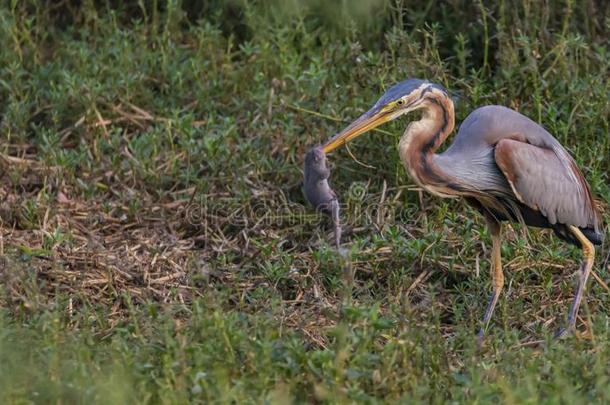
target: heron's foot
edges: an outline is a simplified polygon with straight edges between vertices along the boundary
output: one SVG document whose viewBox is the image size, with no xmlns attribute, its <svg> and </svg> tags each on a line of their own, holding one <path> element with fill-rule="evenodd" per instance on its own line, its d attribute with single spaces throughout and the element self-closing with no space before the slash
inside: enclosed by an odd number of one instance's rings
<svg viewBox="0 0 610 405">
<path fill-rule="evenodd" d="M 569 325 L 567 326 L 562 328 L 555 333 L 554 338 L 555 340 L 559 340 L 573 336 L 575 331 L 575 327 L 573 325 Z"/>
</svg>

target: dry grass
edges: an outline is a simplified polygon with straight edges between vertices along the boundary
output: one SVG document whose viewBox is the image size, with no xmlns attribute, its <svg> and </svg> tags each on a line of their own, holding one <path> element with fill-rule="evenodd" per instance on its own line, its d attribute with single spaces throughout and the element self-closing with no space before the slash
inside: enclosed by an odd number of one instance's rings
<svg viewBox="0 0 610 405">
<path fill-rule="evenodd" d="M 332 183 L 343 203 L 344 238 L 341 253 L 332 248 L 331 226 L 305 203 L 300 188 L 303 153 L 363 111 L 392 83 L 412 76 L 434 79 L 455 92 L 458 123 L 477 106 L 492 103 L 508 105 L 542 123 L 572 152 L 602 203 L 604 222 L 608 225 L 609 175 L 607 7 L 585 0 L 576 2 L 467 4 L 458 3 L 361 2 L 362 11 L 372 4 L 380 15 L 339 25 L 320 8 L 271 9 L 249 2 L 203 6 L 165 1 L 158 9 L 128 3 L 100 8 L 93 4 L 24 2 L 0 9 L 0 93 L 2 113 L 0 147 L 0 400 L 7 402 L 286 402 L 290 400 L 316 402 L 548 402 L 608 401 L 610 251 L 601 246 L 578 324 L 578 337 L 552 344 L 551 334 L 562 325 L 571 300 L 580 252 L 558 241 L 550 232 L 506 227 L 503 250 L 506 283 L 483 352 L 476 353 L 474 337 L 489 294 L 489 238 L 481 217 L 459 201 L 437 199 L 410 183 L 394 148 L 406 122 L 391 124 L 331 156 Z M 344 5 L 332 16 L 350 17 Z M 595 8 L 595 20 L 580 11 Z"/>
</svg>

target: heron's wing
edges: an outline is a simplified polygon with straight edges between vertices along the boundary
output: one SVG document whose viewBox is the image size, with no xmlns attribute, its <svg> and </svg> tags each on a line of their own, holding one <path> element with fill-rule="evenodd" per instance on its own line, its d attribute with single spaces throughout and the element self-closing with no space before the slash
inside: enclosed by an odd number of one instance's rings
<svg viewBox="0 0 610 405">
<path fill-rule="evenodd" d="M 558 223 L 577 226 L 581 228 L 598 227 L 597 212 L 587 183 L 573 160 L 566 151 L 563 156 L 557 154 L 554 150 L 511 139 L 502 139 L 495 146 L 495 159 L 498 166 L 508 181 L 517 199 L 531 208 L 537 210 L 548 219 L 551 224 Z"/>
</svg>

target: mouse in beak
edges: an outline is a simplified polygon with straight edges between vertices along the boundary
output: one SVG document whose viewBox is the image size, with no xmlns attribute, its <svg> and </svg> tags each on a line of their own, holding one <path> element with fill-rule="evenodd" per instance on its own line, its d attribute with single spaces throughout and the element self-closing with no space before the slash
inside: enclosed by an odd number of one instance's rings
<svg viewBox="0 0 610 405">
<path fill-rule="evenodd" d="M 305 156 L 304 171 L 304 192 L 307 199 L 316 209 L 316 211 L 325 213 L 331 217 L 334 226 L 335 242 L 336 247 L 339 248 L 341 236 L 341 230 L 339 210 L 339 202 L 336 194 L 329 186 L 328 179 L 330 176 L 330 171 L 326 164 L 326 155 L 321 146 L 317 146 L 309 150 Z"/>
</svg>

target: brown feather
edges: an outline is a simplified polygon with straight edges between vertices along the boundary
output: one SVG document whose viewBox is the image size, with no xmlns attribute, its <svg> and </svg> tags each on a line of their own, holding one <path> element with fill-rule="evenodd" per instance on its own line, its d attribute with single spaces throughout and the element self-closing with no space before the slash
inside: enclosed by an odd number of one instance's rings
<svg viewBox="0 0 610 405">
<path fill-rule="evenodd" d="M 514 192 L 517 199 L 533 209 L 538 210 L 548 219 L 551 225 L 558 223 L 577 226 L 581 228 L 598 228 L 598 217 L 588 185 L 580 172 L 574 163 L 570 162 L 572 173 L 568 173 L 564 165 L 553 151 L 510 139 L 503 139 L 495 146 L 495 158 L 499 168 L 505 176 Z M 587 190 L 584 194 L 579 190 Z M 573 178 L 577 179 L 576 183 Z"/>
</svg>

